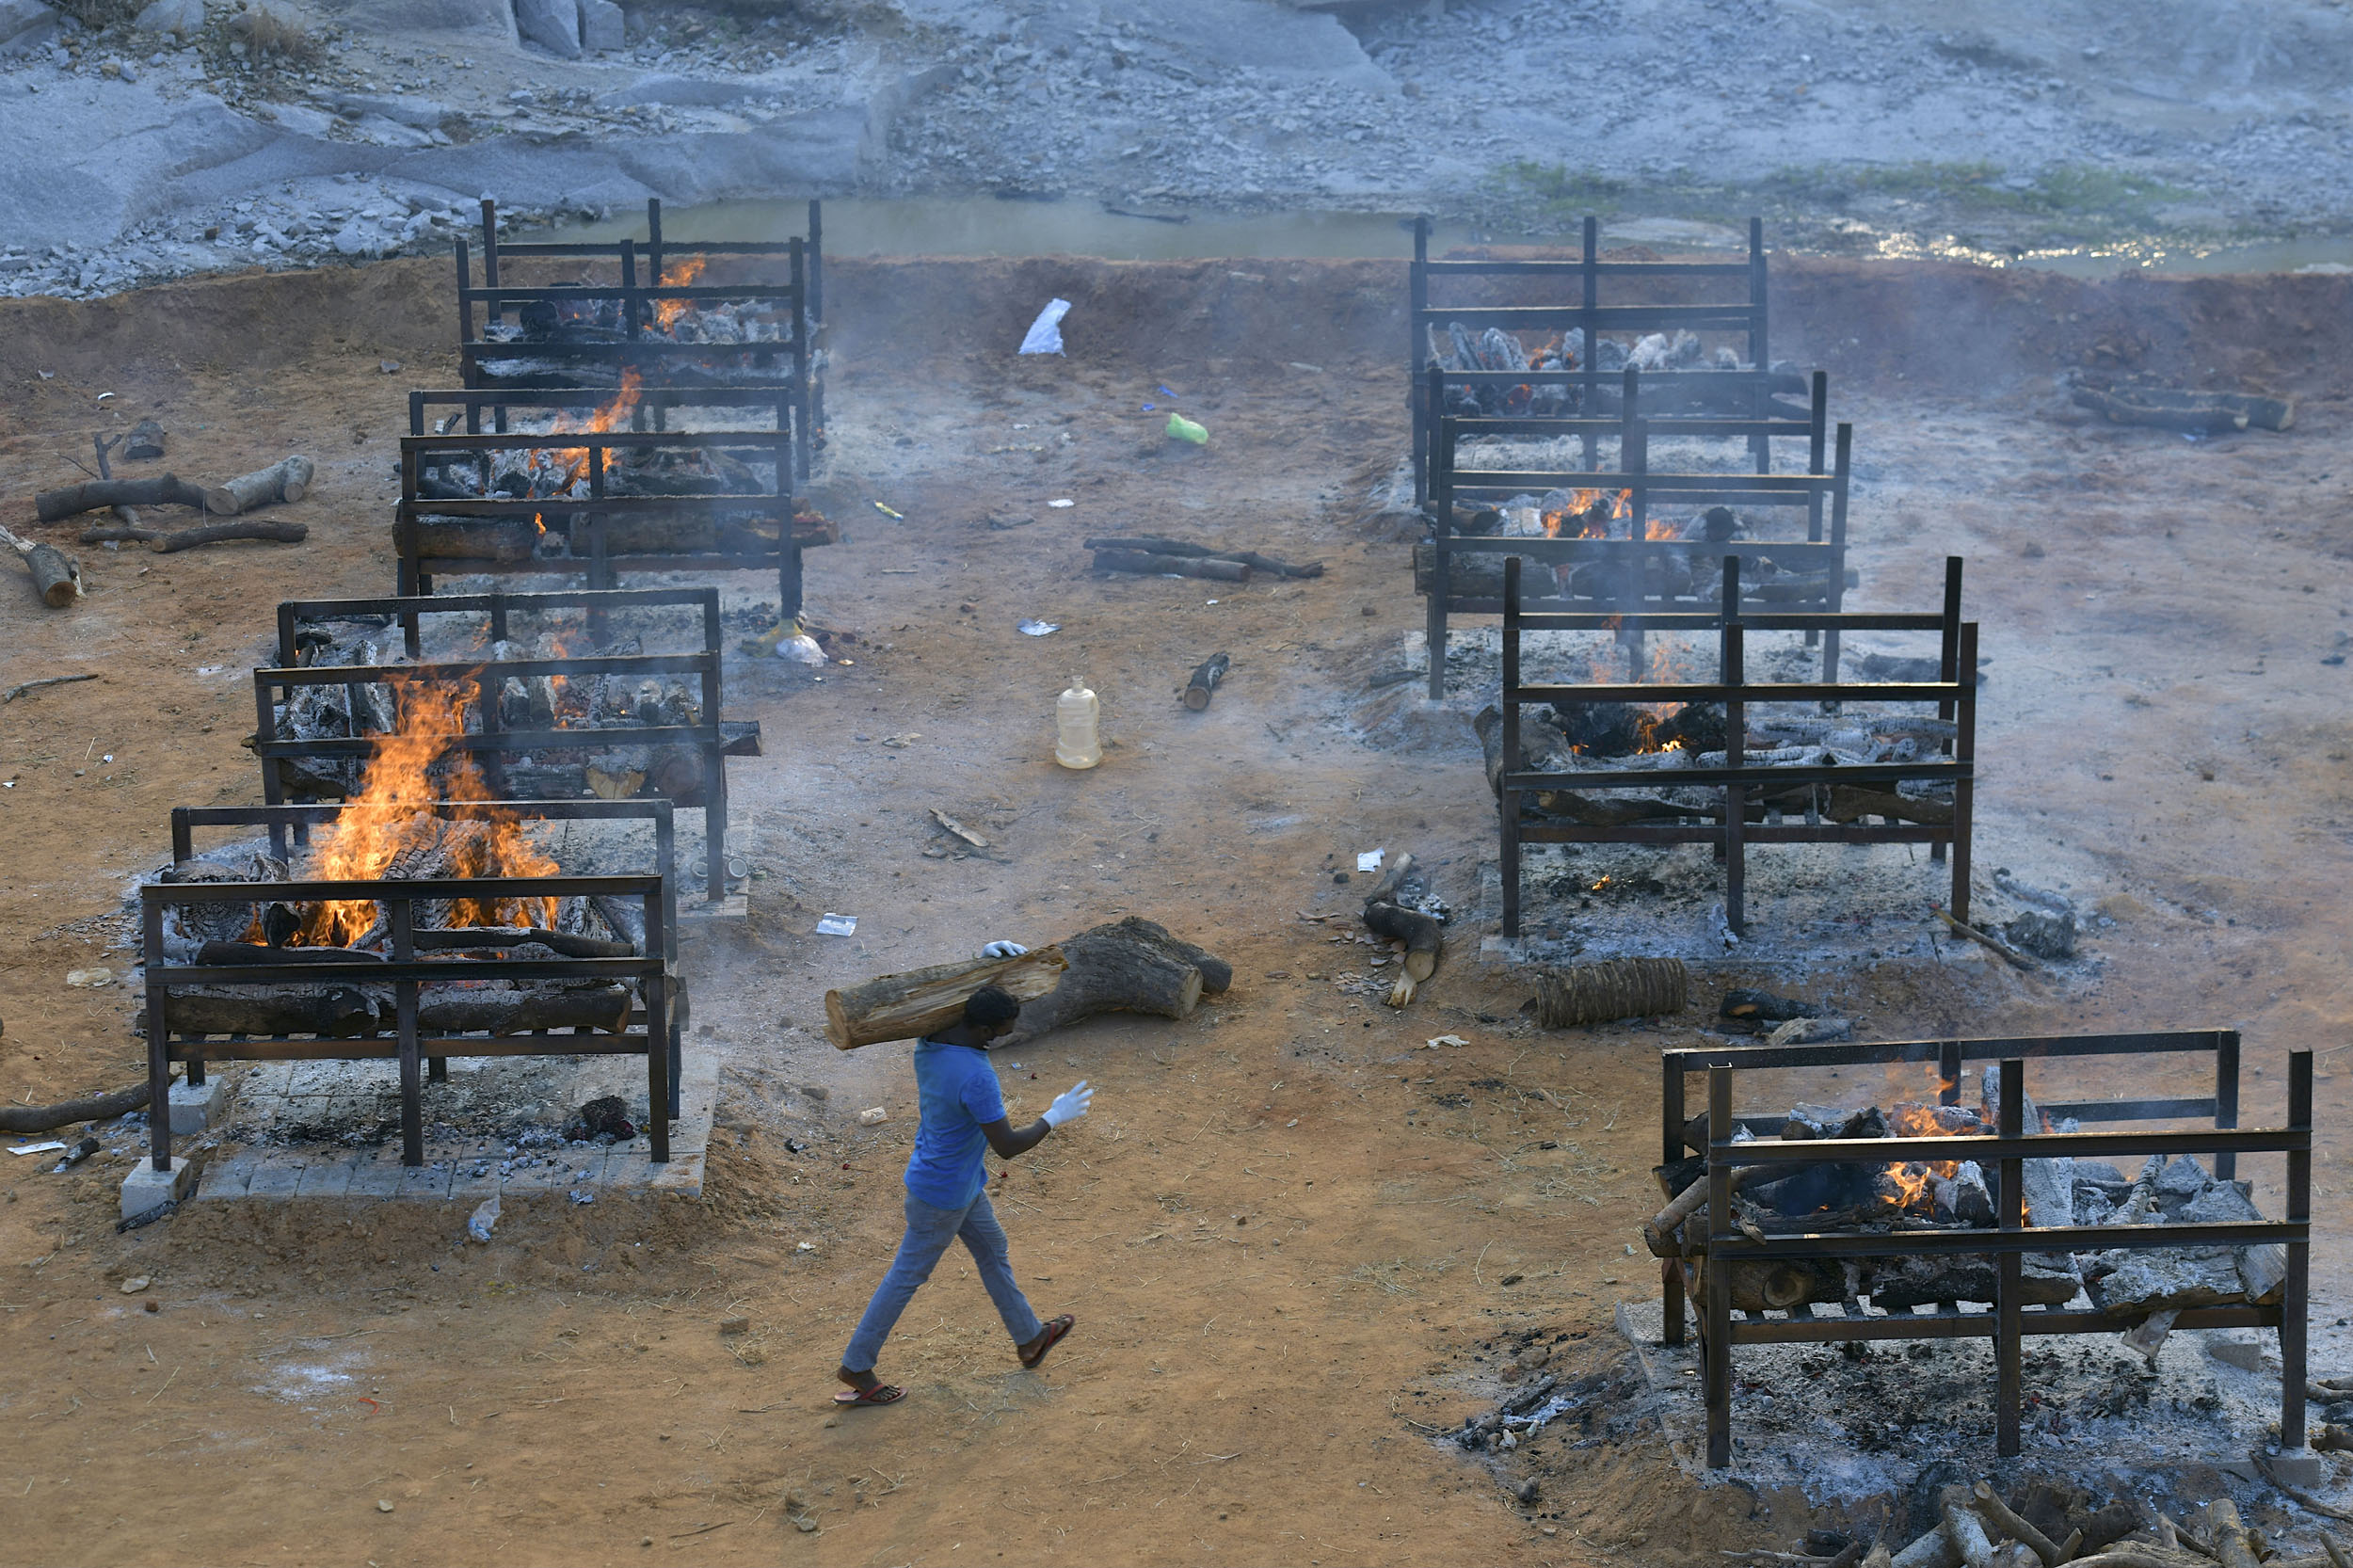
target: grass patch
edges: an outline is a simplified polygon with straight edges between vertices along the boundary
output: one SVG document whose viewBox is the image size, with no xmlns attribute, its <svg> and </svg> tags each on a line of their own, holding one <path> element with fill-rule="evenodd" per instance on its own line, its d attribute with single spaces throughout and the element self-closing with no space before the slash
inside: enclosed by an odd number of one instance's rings
<svg viewBox="0 0 2353 1568">
<path fill-rule="evenodd" d="M 1585 170 L 1573 170 L 1563 164 L 1545 164 L 1531 160 L 1515 160 L 1495 169 L 1488 178 L 1497 197 L 1537 222 L 1563 228 L 1589 214 L 1608 216 L 1619 210 L 1635 188 L 1630 182 Z"/>
<path fill-rule="evenodd" d="M 1825 167 L 1780 171 L 1759 184 L 1759 196 L 1813 201 L 1875 197 L 1938 207 L 1954 214 L 1981 217 L 2009 216 L 2040 220 L 2074 219 L 2134 227 L 2154 225 L 2159 207 L 2193 197 L 2187 188 L 2112 169 L 2078 165 L 2057 166 L 2031 177 L 2011 177 L 1991 162 L 1916 162 L 1903 164 Z"/>
</svg>

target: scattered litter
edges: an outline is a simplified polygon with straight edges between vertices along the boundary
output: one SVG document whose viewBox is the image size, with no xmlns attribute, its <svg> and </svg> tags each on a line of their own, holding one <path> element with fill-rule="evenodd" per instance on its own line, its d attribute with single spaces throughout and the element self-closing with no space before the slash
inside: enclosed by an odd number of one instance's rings
<svg viewBox="0 0 2353 1568">
<path fill-rule="evenodd" d="M 1377 872 L 1381 868 L 1385 852 L 1385 848 L 1377 848 L 1371 851 L 1359 853 L 1356 858 L 1356 870 L 1360 872 Z"/>
<path fill-rule="evenodd" d="M 109 392 L 97 394 L 96 402 L 104 402 L 116 396 L 115 392 Z"/>
<path fill-rule="evenodd" d="M 990 847 L 990 840 L 968 827 L 959 821 L 934 808 L 930 812 L 941 827 L 976 849 L 986 849 Z"/>
<path fill-rule="evenodd" d="M 139 1275 L 124 1280 L 120 1287 L 120 1292 L 127 1295 L 137 1294 L 149 1288 L 151 1282 L 149 1276 Z"/>
<path fill-rule="evenodd" d="M 1043 636 L 1049 635 L 1061 629 L 1060 624 L 1048 622 L 1035 618 L 1027 618 L 1018 623 L 1018 631 L 1024 634 L 1033 636 Z"/>
<path fill-rule="evenodd" d="M 109 968 L 102 967 L 90 968 L 70 970 L 66 978 L 67 986 L 76 988 L 96 988 L 108 984 L 115 979 L 114 972 Z"/>
<path fill-rule="evenodd" d="M 573 1189 L 568 1192 L 568 1200 L 575 1205 L 591 1205 L 597 1200 L 594 1192 L 583 1189 Z"/>
<path fill-rule="evenodd" d="M 1044 354 L 1060 355 L 1064 353 L 1064 344 L 1059 325 L 1071 308 L 1070 301 L 1057 297 L 1052 299 L 1039 313 L 1028 330 L 1018 351 L 1022 355 Z"/>
<path fill-rule="evenodd" d="M 855 934 L 858 918 L 852 916 L 843 916 L 828 912 L 822 915 L 816 926 L 816 934 L 839 936 L 847 936 Z"/>
<path fill-rule="evenodd" d="M 494 1194 L 477 1207 L 468 1221 L 467 1227 L 469 1234 L 476 1241 L 486 1243 L 491 1241 L 493 1229 L 500 1216 L 501 1206 L 499 1197 Z"/>
<path fill-rule="evenodd" d="M 8 1150 L 11 1154 L 23 1156 L 63 1150 L 68 1146 L 64 1142 L 53 1140 L 40 1143 L 19 1146 L 13 1146 Z"/>
<path fill-rule="evenodd" d="M 816 1248 L 814 1243 L 804 1240 L 796 1243 L 796 1252 L 814 1252 Z"/>
<path fill-rule="evenodd" d="M 196 673 L 200 675 L 214 675 L 221 673 L 227 666 L 216 664 L 198 666 Z"/>
<path fill-rule="evenodd" d="M 58 1174 L 72 1168 L 98 1152 L 101 1146 L 99 1139 L 93 1137 L 86 1137 L 68 1150 L 64 1157 L 52 1170 L 52 1174 Z"/>
<path fill-rule="evenodd" d="M 920 738 L 920 732 L 908 732 L 886 737 L 881 744 L 886 747 L 891 749 L 904 749 Z"/>
<path fill-rule="evenodd" d="M 391 375 L 399 373 L 403 367 L 400 361 L 390 360 L 379 360 L 379 369 L 380 374 Z"/>
<path fill-rule="evenodd" d="M 1464 1048 L 1467 1046 L 1467 1040 L 1456 1034 L 1446 1034 L 1429 1039 L 1426 1043 L 1426 1048 L 1434 1049 L 1443 1047 Z"/>
<path fill-rule="evenodd" d="M 1209 432 L 1205 426 L 1178 413 L 1171 411 L 1163 432 L 1167 438 L 1205 446 L 1209 440 Z"/>
<path fill-rule="evenodd" d="M 778 640 L 776 656 L 804 665 L 822 666 L 830 662 L 823 648 L 805 632 Z"/>
<path fill-rule="evenodd" d="M 1066 509 L 1076 506 L 1075 500 L 1068 498 L 1057 498 L 1048 501 L 1048 505 L 1055 509 Z"/>
<path fill-rule="evenodd" d="M 883 1107 L 870 1107 L 860 1112 L 857 1119 L 861 1126 L 877 1126 L 888 1120 L 888 1111 Z"/>
<path fill-rule="evenodd" d="M 1309 363 L 1295 361 L 1287 361 L 1288 368 L 1305 373 L 1321 375 L 1324 373 L 1323 367 Z"/>
<path fill-rule="evenodd" d="M 378 1499 L 376 1506 L 379 1512 L 388 1513 L 394 1512 L 395 1506 L 391 1499 Z"/>
<path fill-rule="evenodd" d="M 1157 385 L 1156 390 L 1158 394 L 1173 401 L 1177 399 L 1179 395 L 1164 385 Z"/>
<path fill-rule="evenodd" d="M 990 514 L 987 519 L 987 525 L 993 531 L 1009 531 L 1019 527 L 1032 525 L 1036 520 L 1032 516 L 1012 514 Z"/>
<path fill-rule="evenodd" d="M 904 521 L 904 514 L 878 501 L 874 501 L 871 503 L 877 511 L 895 521 Z"/>
</svg>

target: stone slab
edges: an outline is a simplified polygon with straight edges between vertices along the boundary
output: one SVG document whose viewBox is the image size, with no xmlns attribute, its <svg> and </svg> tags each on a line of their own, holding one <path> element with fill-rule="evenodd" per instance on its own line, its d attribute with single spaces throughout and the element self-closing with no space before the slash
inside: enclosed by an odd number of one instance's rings
<svg viewBox="0 0 2353 1568">
<path fill-rule="evenodd" d="M 285 1161 L 271 1160 L 255 1166 L 245 1195 L 250 1198 L 291 1199 L 298 1191 L 306 1166 L 303 1162 Z"/>
</svg>

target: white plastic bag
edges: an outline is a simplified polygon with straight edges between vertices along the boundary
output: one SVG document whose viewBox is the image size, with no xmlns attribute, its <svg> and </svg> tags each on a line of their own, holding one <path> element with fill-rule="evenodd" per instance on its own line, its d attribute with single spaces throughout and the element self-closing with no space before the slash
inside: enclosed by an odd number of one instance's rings
<svg viewBox="0 0 2353 1568">
<path fill-rule="evenodd" d="M 469 1220 L 467 1229 L 476 1242 L 488 1243 L 492 1239 L 492 1231 L 500 1216 L 500 1198 L 494 1194 L 478 1206 Z"/>
<path fill-rule="evenodd" d="M 776 648 L 776 657 L 806 665 L 822 666 L 828 663 L 825 653 L 813 638 L 805 632 L 780 640 Z"/>
<path fill-rule="evenodd" d="M 1043 354 L 1060 355 L 1064 353 L 1064 344 L 1058 325 L 1071 307 L 1069 301 L 1058 297 L 1051 300 L 1040 312 L 1029 329 L 1018 351 L 1021 355 Z"/>
</svg>

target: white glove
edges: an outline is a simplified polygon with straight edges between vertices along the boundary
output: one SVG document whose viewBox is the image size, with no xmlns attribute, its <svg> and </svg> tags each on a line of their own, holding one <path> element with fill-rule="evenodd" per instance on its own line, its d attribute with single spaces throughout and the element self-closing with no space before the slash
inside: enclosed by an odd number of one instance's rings
<svg viewBox="0 0 2353 1568">
<path fill-rule="evenodd" d="M 1086 1114 L 1090 1107 L 1093 1091 L 1085 1080 L 1057 1096 L 1042 1116 L 1049 1128 L 1059 1128 Z"/>
<path fill-rule="evenodd" d="M 992 941 L 980 948 L 978 956 L 984 960 L 997 960 L 1012 958 L 1026 954 L 1029 950 L 1023 945 L 1009 941 Z"/>
</svg>

